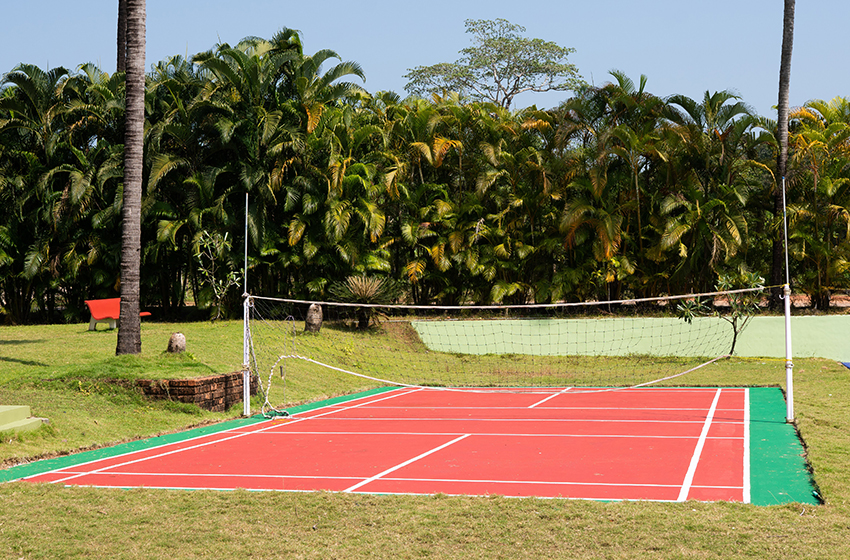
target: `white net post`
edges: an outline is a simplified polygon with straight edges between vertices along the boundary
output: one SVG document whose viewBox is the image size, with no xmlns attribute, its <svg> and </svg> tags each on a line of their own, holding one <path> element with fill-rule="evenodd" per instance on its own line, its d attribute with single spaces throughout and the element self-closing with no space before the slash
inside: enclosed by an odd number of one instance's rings
<svg viewBox="0 0 850 560">
<path fill-rule="evenodd" d="M 786 395 L 787 411 L 786 418 L 788 422 L 793 422 L 794 418 L 793 383 L 792 343 L 791 334 L 791 292 L 790 285 L 784 284 L 785 341 L 786 359 L 785 361 L 786 379 Z"/>
<path fill-rule="evenodd" d="M 248 225 L 249 195 L 246 191 L 245 200 L 245 218 L 244 241 L 244 257 L 243 280 L 244 284 L 243 297 L 243 363 L 242 367 L 243 377 L 243 414 L 246 418 L 251 415 L 250 404 L 250 384 L 251 376 L 249 364 L 250 355 L 249 350 L 249 327 L 250 297 L 248 293 L 247 270 L 248 272 Z"/>
<path fill-rule="evenodd" d="M 785 196 L 786 194 L 786 185 L 785 178 L 783 175 L 782 182 L 783 226 L 785 257 L 785 269 L 786 283 L 783 288 L 784 296 L 785 332 L 786 362 L 786 399 L 787 407 L 786 420 L 793 423 L 794 417 L 793 388 L 793 372 L 792 353 L 791 330 L 791 299 L 790 276 L 789 254 L 788 247 L 788 231 L 787 208 Z"/>
<path fill-rule="evenodd" d="M 250 353 L 249 326 L 250 298 L 246 292 L 243 298 L 243 363 L 242 367 L 243 377 L 243 414 L 246 418 L 251 415 L 250 400 L 250 386 L 251 376 L 249 364 Z"/>
</svg>

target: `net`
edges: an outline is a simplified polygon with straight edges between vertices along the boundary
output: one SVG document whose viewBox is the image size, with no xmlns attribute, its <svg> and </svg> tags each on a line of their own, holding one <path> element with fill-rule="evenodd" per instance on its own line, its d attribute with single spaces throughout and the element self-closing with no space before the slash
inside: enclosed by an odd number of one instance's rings
<svg viewBox="0 0 850 560">
<path fill-rule="evenodd" d="M 262 412 L 270 412 L 317 394 L 323 398 L 386 385 L 519 391 L 552 392 L 644 386 L 674 380 L 729 355 L 741 322 L 734 323 L 713 304 L 742 294 L 759 297 L 758 290 L 737 290 L 729 292 L 597 303 L 508 306 L 432 306 L 370 305 L 333 302 L 318 302 L 251 296 L 246 300 L 246 342 L 249 348 L 251 373 L 257 376 L 266 399 Z M 682 319 L 682 309 L 696 303 L 704 310 L 708 301 L 714 311 Z M 321 309 L 321 326 L 313 333 L 308 325 L 310 309 Z"/>
</svg>

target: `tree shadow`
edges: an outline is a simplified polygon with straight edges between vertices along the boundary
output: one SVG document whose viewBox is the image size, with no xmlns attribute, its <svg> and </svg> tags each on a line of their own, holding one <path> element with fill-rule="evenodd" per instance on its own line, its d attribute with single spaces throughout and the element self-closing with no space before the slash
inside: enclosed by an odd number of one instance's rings
<svg viewBox="0 0 850 560">
<path fill-rule="evenodd" d="M 13 358 L 8 357 L 0 356 L 0 362 L 5 362 L 16 363 L 22 365 L 36 366 L 43 367 L 47 367 L 49 364 L 29 360 L 25 360 Z"/>
<path fill-rule="evenodd" d="M 36 344 L 46 342 L 42 339 L 15 339 L 13 340 L 0 340 L 0 347 L 5 346 L 18 346 L 28 344 Z M 5 362 L 16 363 L 22 365 L 46 367 L 49 365 L 44 363 L 35 361 L 19 359 L 11 357 L 0 356 L 0 362 Z"/>
</svg>

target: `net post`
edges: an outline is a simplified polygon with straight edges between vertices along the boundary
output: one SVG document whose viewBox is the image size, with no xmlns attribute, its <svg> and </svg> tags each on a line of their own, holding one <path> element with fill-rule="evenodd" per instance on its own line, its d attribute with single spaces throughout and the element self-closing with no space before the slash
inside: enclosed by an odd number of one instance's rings
<svg viewBox="0 0 850 560">
<path fill-rule="evenodd" d="M 247 275 L 248 269 L 248 235 L 249 201 L 249 195 L 246 191 L 245 202 L 245 218 L 244 241 L 244 258 L 243 279 L 244 283 L 243 300 L 243 363 L 242 367 L 243 379 L 243 416 L 247 417 L 251 415 L 250 406 L 250 393 L 249 340 L 249 309 L 250 305 L 249 300 Z"/>
<path fill-rule="evenodd" d="M 251 415 L 250 401 L 250 378 L 249 355 L 249 317 L 250 297 L 246 292 L 243 296 L 243 363 L 242 367 L 243 379 L 243 416 L 248 417 Z"/>
<path fill-rule="evenodd" d="M 786 379 L 786 395 L 787 409 L 786 420 L 793 423 L 794 417 L 793 380 L 792 345 L 791 332 L 791 289 L 789 284 L 785 284 L 783 288 L 784 292 L 785 335 L 785 343 L 786 357 L 785 361 Z"/>
</svg>

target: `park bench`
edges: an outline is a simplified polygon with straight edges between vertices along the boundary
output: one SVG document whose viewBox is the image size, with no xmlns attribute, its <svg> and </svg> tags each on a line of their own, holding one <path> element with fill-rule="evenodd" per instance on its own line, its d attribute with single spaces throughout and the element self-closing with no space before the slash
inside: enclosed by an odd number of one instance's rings
<svg viewBox="0 0 850 560">
<path fill-rule="evenodd" d="M 89 309 L 91 316 L 88 331 L 95 331 L 97 323 L 102 322 L 107 322 L 110 329 L 115 329 L 117 325 L 120 314 L 120 298 L 109 298 L 105 299 L 86 300 L 85 302 Z M 151 316 L 151 312 L 140 312 L 140 317 Z"/>
</svg>

